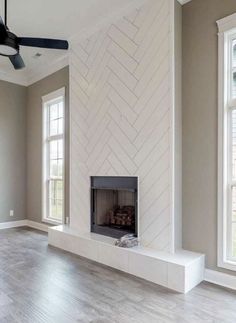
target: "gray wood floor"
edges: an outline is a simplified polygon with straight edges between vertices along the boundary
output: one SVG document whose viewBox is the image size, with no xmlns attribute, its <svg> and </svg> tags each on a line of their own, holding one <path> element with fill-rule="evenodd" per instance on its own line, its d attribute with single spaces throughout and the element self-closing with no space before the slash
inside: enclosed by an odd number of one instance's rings
<svg viewBox="0 0 236 323">
<path fill-rule="evenodd" d="M 71 322 L 121 323 L 126 322 L 146 322 L 236 322 L 236 293 L 207 283 L 203 283 L 188 294 L 184 295 L 174 293 L 163 288 L 120 272 L 48 246 L 47 241 L 47 236 L 43 233 L 25 228 L 0 230 L 0 322 L 12 322 L 35 323 L 60 322 L 64 323 Z"/>
</svg>

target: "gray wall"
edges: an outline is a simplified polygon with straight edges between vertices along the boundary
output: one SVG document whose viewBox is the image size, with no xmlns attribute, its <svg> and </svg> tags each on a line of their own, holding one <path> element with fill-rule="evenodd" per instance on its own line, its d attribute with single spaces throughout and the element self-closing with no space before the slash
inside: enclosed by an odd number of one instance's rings
<svg viewBox="0 0 236 323">
<path fill-rule="evenodd" d="M 26 210 L 25 206 L 26 202 L 25 188 L 26 184 L 25 178 L 26 172 L 26 120 L 26 89 L 25 87 L 2 81 L 0 81 L 0 150 L 1 154 L 0 159 L 0 222 L 5 222 L 26 219 Z M 10 217 L 9 214 L 10 210 L 14 210 L 14 217 Z"/>
<path fill-rule="evenodd" d="M 184 248 L 205 253 L 207 257 L 207 268 L 216 269 L 217 257 L 217 67 L 218 63 L 217 42 L 217 30 L 216 21 L 221 18 L 236 12 L 236 0 L 194 0 L 183 6 L 183 103 L 183 246 Z"/>
<path fill-rule="evenodd" d="M 62 87 L 66 87 L 66 128 L 68 132 L 69 126 L 69 67 L 66 67 L 61 70 L 35 83 L 27 88 L 27 218 L 32 221 L 41 222 L 42 218 L 42 209 L 41 205 L 42 201 L 41 197 L 42 183 L 42 96 L 43 96 Z M 67 158 L 66 163 L 67 167 L 66 172 L 66 212 L 68 215 L 69 205 L 69 134 L 67 131 L 66 136 L 66 154 Z"/>
</svg>

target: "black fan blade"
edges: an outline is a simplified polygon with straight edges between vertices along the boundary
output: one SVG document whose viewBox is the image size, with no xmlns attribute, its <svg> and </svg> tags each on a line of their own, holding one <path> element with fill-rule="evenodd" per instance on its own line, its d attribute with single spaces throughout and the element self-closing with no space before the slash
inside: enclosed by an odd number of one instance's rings
<svg viewBox="0 0 236 323">
<path fill-rule="evenodd" d="M 3 41 L 7 36 L 7 30 L 5 25 L 1 17 L 0 18 L 0 43 L 2 39 Z"/>
<path fill-rule="evenodd" d="M 23 37 L 19 37 L 18 40 L 18 44 L 24 46 L 35 47 L 53 49 L 58 49 L 67 50 L 69 46 L 67 41 L 63 40 L 52 39 L 40 38 Z"/>
<path fill-rule="evenodd" d="M 24 62 L 21 56 L 19 55 L 21 54 L 16 54 L 18 55 L 10 56 L 9 57 L 9 58 L 15 69 L 18 70 L 24 68 L 25 66 Z"/>
</svg>

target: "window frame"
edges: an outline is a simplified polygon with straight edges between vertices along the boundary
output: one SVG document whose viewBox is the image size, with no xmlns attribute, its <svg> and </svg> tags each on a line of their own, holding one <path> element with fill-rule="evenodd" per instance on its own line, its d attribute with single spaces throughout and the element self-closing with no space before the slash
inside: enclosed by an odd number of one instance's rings
<svg viewBox="0 0 236 323">
<path fill-rule="evenodd" d="M 57 225 L 65 223 L 65 196 L 66 198 L 65 189 L 65 131 L 66 133 L 65 124 L 66 126 L 65 117 L 65 86 L 42 97 L 42 111 L 43 109 L 42 118 L 42 222 Z M 63 158 L 62 169 L 62 180 L 64 184 L 63 197 L 63 208 L 62 221 L 61 221 L 48 217 L 49 213 L 49 206 L 48 199 L 50 178 L 49 180 L 50 162 L 48 149 L 50 142 L 54 140 L 59 140 L 62 139 L 63 143 L 63 153 L 62 160 Z M 48 126 L 49 128 L 49 111 L 48 106 L 58 101 L 63 101 L 63 134 L 48 136 L 49 131 Z"/>
<path fill-rule="evenodd" d="M 231 257 L 232 253 L 232 188 L 236 186 L 236 182 L 232 176 L 232 111 L 236 109 L 236 98 L 232 99 L 232 47 L 232 40 L 236 38 L 236 13 L 230 16 L 217 21 L 219 31 L 218 36 L 218 226 L 217 257 L 217 265 L 220 267 L 236 271 L 236 258 Z"/>
</svg>

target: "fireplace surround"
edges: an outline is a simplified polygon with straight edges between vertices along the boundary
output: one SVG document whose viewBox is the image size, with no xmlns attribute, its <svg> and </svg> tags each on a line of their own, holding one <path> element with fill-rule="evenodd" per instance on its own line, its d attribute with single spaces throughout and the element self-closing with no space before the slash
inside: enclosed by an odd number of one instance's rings
<svg viewBox="0 0 236 323">
<path fill-rule="evenodd" d="M 177 46 L 169 46 L 175 38 L 175 32 L 179 28 L 173 28 L 174 14 L 174 1 L 150 0 L 140 7 L 135 4 L 135 8 L 119 20 L 114 20 L 102 30 L 81 42 L 76 38 L 71 42 L 70 59 L 70 111 L 71 115 L 70 148 L 71 157 L 70 180 L 70 224 L 49 228 L 49 244 L 53 245 L 76 254 L 180 292 L 186 292 L 198 284 L 204 277 L 204 256 L 182 250 L 181 233 L 181 127 L 181 98 L 176 94 L 174 84 L 178 87 L 181 82 L 178 70 L 178 54 Z M 94 233 L 91 210 L 91 175 L 104 176 L 104 174 L 110 176 L 139 176 L 137 225 L 136 231 L 141 244 L 133 248 L 120 248 L 115 245 L 115 238 Z M 128 37 L 121 36 L 121 29 L 124 21 L 130 25 Z M 130 38 L 130 33 L 135 25 L 138 29 L 133 42 Z"/>
<path fill-rule="evenodd" d="M 138 237 L 138 177 L 106 176 L 93 176 L 91 179 L 91 232 L 115 238 L 119 238 L 124 235 L 130 233 Z"/>
</svg>

